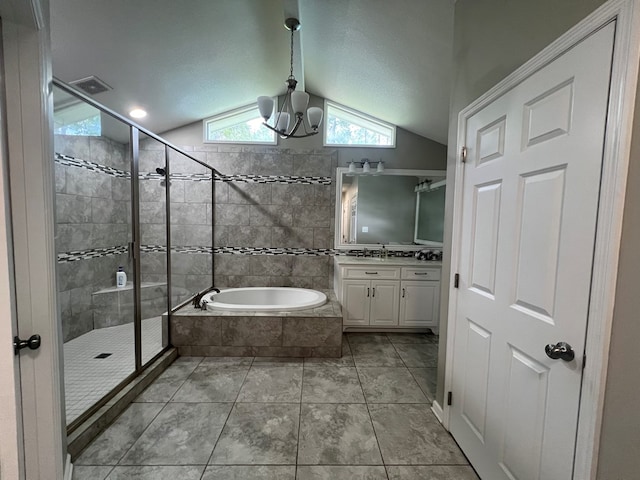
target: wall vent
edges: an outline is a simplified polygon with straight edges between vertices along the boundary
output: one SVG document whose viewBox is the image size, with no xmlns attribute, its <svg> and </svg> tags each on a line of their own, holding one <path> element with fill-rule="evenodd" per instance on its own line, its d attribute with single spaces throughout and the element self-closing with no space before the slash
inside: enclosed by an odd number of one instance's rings
<svg viewBox="0 0 640 480">
<path fill-rule="evenodd" d="M 110 86 L 96 76 L 88 77 L 73 81 L 68 83 L 90 95 L 95 95 L 106 91 L 113 90 Z"/>
</svg>

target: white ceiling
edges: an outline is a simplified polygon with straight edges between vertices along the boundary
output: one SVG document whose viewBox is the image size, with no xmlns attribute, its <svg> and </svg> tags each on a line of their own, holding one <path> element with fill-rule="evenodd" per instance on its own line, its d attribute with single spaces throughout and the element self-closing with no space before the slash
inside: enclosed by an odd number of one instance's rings
<svg viewBox="0 0 640 480">
<path fill-rule="evenodd" d="M 95 74 L 114 89 L 94 96 L 97 101 L 124 115 L 136 105 L 145 108 L 150 115 L 138 123 L 159 133 L 253 102 L 258 95 L 275 95 L 285 93 L 284 82 L 289 72 L 289 32 L 282 26 L 286 14 L 298 9 L 306 91 L 352 107 L 426 137 L 446 144 L 452 55 L 453 0 L 298 0 L 244 0 L 51 0 L 53 74 L 65 83 Z"/>
</svg>

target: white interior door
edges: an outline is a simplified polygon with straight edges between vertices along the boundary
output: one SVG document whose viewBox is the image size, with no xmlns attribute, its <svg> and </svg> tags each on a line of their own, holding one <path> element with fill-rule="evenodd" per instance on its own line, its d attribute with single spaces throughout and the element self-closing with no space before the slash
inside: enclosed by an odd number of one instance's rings
<svg viewBox="0 0 640 480">
<path fill-rule="evenodd" d="M 464 171 L 459 267 L 460 281 L 456 311 L 450 430 L 483 480 L 516 479 L 571 479 L 572 473 L 595 236 L 599 190 L 615 25 L 611 23 L 582 41 L 469 118 L 466 123 L 467 162 Z M 575 360 L 550 359 L 545 352 L 545 345 L 563 341 L 573 346 Z"/>
</svg>

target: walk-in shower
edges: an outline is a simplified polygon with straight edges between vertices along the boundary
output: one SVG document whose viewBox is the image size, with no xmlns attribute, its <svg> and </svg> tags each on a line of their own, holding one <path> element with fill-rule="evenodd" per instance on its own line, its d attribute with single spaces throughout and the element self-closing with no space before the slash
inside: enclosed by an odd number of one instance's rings
<svg viewBox="0 0 640 480">
<path fill-rule="evenodd" d="M 58 295 L 64 343 L 64 369 L 67 424 L 70 432 L 119 389 L 133 379 L 169 345 L 168 314 L 196 292 L 211 286 L 213 278 L 213 228 L 214 170 L 185 152 L 59 82 L 54 83 L 54 153 L 56 197 L 56 246 L 58 258 Z M 121 266 L 129 280 L 123 287 L 116 287 L 116 273 Z"/>
</svg>

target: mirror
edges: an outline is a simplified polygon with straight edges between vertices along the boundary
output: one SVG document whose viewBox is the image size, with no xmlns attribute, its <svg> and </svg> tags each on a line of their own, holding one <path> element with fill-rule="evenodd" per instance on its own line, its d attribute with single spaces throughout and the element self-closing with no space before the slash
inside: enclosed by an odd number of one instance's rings
<svg viewBox="0 0 640 480">
<path fill-rule="evenodd" d="M 444 216 L 446 185 L 446 180 L 442 180 L 437 182 L 428 181 L 416 187 L 416 209 L 414 243 L 427 246 L 442 246 L 443 242 L 444 224 Z"/>
<path fill-rule="evenodd" d="M 336 179 L 336 222 L 335 249 L 353 249 L 379 246 L 383 244 L 392 250 L 415 250 L 417 245 L 442 246 L 442 236 L 444 217 L 444 181 L 447 171 L 431 170 L 386 170 L 379 175 L 349 174 L 347 168 L 338 168 Z"/>
</svg>

